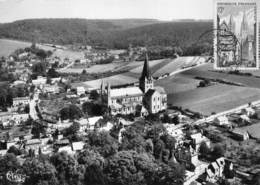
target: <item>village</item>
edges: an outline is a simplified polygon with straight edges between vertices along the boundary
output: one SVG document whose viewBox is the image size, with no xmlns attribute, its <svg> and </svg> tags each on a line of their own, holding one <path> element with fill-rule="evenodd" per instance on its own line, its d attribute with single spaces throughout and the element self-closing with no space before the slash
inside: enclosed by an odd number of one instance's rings
<svg viewBox="0 0 260 185">
<path fill-rule="evenodd" d="M 52 156 L 58 153 L 66 152 L 68 155 L 77 156 L 94 142 L 93 134 L 103 142 L 101 136 L 108 134 L 113 140 L 116 151 L 124 147 L 128 149 L 139 151 L 145 150 L 151 152 L 157 160 L 170 161 L 182 166 L 185 173 L 180 178 L 183 184 L 218 184 L 231 183 L 250 184 L 258 179 L 259 167 L 256 161 L 260 161 L 259 150 L 259 136 L 258 132 L 260 119 L 260 101 L 249 102 L 236 108 L 207 116 L 171 105 L 167 104 L 167 94 L 164 88 L 156 85 L 149 64 L 149 56 L 145 50 L 138 48 L 134 57 L 131 48 L 129 53 L 123 55 L 125 60 L 142 55 L 144 59 L 142 66 L 142 71 L 139 75 L 139 82 L 124 86 L 113 86 L 108 82 L 102 81 L 99 89 L 89 89 L 79 85 L 70 83 L 69 75 L 60 75 L 57 62 L 57 57 L 52 58 L 50 53 L 41 50 L 33 44 L 25 53 L 18 54 L 18 58 L 13 56 L 1 63 L 1 68 L 9 73 L 15 70 L 16 76 L 10 85 L 6 83 L 7 93 L 1 92 L 0 133 L 0 151 L 1 157 L 13 152 L 21 166 L 28 157 L 45 156 Z M 72 64 L 80 68 L 88 60 L 99 61 L 106 58 L 92 58 L 100 55 L 89 52 L 88 56 L 83 60 L 74 60 Z M 153 146 L 149 149 L 141 147 L 143 142 L 149 143 Z M 66 63 L 59 67 L 65 69 L 71 63 Z M 120 60 L 119 56 L 114 55 L 113 60 Z M 160 145 L 158 141 L 163 142 L 166 136 L 166 142 Z M 144 138 L 139 140 L 139 133 Z M 44 57 L 45 65 L 41 62 Z M 100 54 L 104 57 L 108 54 Z M 102 143 L 99 147 L 103 147 Z"/>
</svg>

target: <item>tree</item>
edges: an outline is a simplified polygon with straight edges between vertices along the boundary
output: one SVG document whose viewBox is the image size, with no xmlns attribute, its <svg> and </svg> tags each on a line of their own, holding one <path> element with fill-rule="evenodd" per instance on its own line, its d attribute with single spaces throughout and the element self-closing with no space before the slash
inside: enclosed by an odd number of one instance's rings
<svg viewBox="0 0 260 185">
<path fill-rule="evenodd" d="M 0 59 L 0 68 L 1 70 L 3 66 L 6 62 L 6 59 L 3 55 Z"/>
<path fill-rule="evenodd" d="M 105 176 L 101 167 L 96 165 L 89 165 L 91 166 L 87 166 L 85 170 L 85 176 L 84 180 L 85 184 L 98 185 L 106 185 L 107 183 L 106 176 Z"/>
<path fill-rule="evenodd" d="M 24 112 L 28 114 L 29 114 L 30 110 L 30 106 L 28 105 L 26 105 L 24 109 Z"/>
<path fill-rule="evenodd" d="M 206 79 L 201 81 L 200 80 L 199 87 L 205 87 L 210 85 L 210 80 Z"/>
<path fill-rule="evenodd" d="M 225 151 L 223 147 L 224 146 L 219 145 L 215 145 L 213 149 L 212 154 L 213 159 L 218 159 L 216 158 L 223 157 L 225 152 Z"/>
<path fill-rule="evenodd" d="M 127 128 L 125 132 L 123 133 L 123 137 L 122 141 L 121 146 L 120 145 L 121 150 L 134 150 L 139 152 L 144 151 L 145 151 L 145 140 L 143 136 L 142 136 L 140 132 L 142 130 L 138 130 L 136 127 L 132 126 L 128 128 Z"/>
<path fill-rule="evenodd" d="M 146 152 L 149 153 L 153 154 L 154 150 L 154 145 L 151 139 L 147 139 L 149 140 L 146 140 L 145 145 Z"/>
<path fill-rule="evenodd" d="M 93 150 L 87 149 L 85 149 L 79 153 L 77 159 L 79 164 L 82 164 L 88 167 L 89 166 L 93 165 L 98 166 L 102 168 L 103 168 L 105 161 L 104 157 L 103 157 L 97 152 Z"/>
<path fill-rule="evenodd" d="M 24 172 L 27 176 L 25 183 L 25 184 L 29 185 L 42 184 L 48 184 L 59 185 L 58 180 L 56 176 L 57 174 L 57 172 L 54 166 L 47 160 L 41 160 L 37 158 L 32 158 L 34 159 L 28 159 L 24 162 L 23 166 L 23 170 Z"/>
<path fill-rule="evenodd" d="M 42 133 L 43 136 L 44 135 L 46 135 L 46 126 L 41 122 L 37 121 L 33 121 L 33 124 L 31 132 L 34 136 L 36 138 L 40 138 Z"/>
<path fill-rule="evenodd" d="M 160 138 L 165 144 L 166 150 L 167 148 L 170 152 L 171 151 L 175 149 L 176 139 L 167 133 L 167 134 L 162 135 Z"/>
<path fill-rule="evenodd" d="M 185 168 L 182 166 L 178 164 L 172 163 L 169 165 L 163 164 L 165 163 L 160 163 L 159 166 L 159 170 L 154 173 L 153 172 L 153 176 L 151 176 L 151 180 L 150 184 L 163 185 L 181 185 L 184 183 L 185 175 Z"/>
<path fill-rule="evenodd" d="M 90 102 L 85 102 L 84 104 L 83 102 L 82 108 L 83 112 L 87 114 L 89 116 L 100 116 L 105 114 L 107 110 L 107 107 L 104 105 L 96 103 Z"/>
<path fill-rule="evenodd" d="M 21 169 L 20 163 L 18 161 L 16 157 L 13 153 L 8 153 L 4 156 L 0 156 L 0 175 L 1 175 L 0 177 L 2 177 L 0 183 L 2 185 L 13 185 L 13 182 L 10 182 L 6 177 L 7 172 L 14 172 Z"/>
<path fill-rule="evenodd" d="M 159 139 L 155 141 L 154 148 L 154 155 L 156 159 L 162 159 L 162 152 L 164 151 L 165 147 L 165 146 L 164 142 L 160 139 Z"/>
<path fill-rule="evenodd" d="M 53 67 L 49 69 L 47 73 L 47 76 L 51 78 L 55 78 L 59 76 L 58 72 L 53 68 Z"/>
<path fill-rule="evenodd" d="M 46 74 L 46 63 L 44 62 L 39 62 L 35 64 L 32 66 L 32 72 L 33 72 L 35 76 L 45 76 Z"/>
<path fill-rule="evenodd" d="M 72 137 L 76 135 L 80 129 L 80 123 L 76 122 L 73 122 L 73 123 L 70 127 L 66 129 L 64 135 L 67 136 L 72 136 Z"/>
<path fill-rule="evenodd" d="M 120 151 L 108 159 L 108 164 L 105 170 L 105 172 L 108 178 L 109 184 L 126 185 L 133 185 L 140 184 L 144 181 L 144 177 L 142 173 L 138 173 L 138 171 L 135 165 L 134 156 L 135 155 L 137 155 L 137 153 L 133 151 Z"/>
<path fill-rule="evenodd" d="M 94 90 L 90 92 L 90 99 L 97 100 L 98 100 L 100 96 L 99 97 L 99 93 L 95 90 Z"/>
<path fill-rule="evenodd" d="M 83 75 L 87 74 L 86 70 L 84 69 L 82 72 Z"/>
<path fill-rule="evenodd" d="M 209 154 L 210 154 L 210 149 L 204 141 L 200 144 L 199 150 L 200 156 L 205 157 Z"/>
<path fill-rule="evenodd" d="M 258 173 L 255 177 L 253 181 L 255 183 L 252 185 L 260 185 L 260 173 Z"/>
<path fill-rule="evenodd" d="M 118 144 L 116 140 L 111 136 L 110 135 L 108 132 L 104 131 L 100 132 L 94 132 L 96 131 L 88 133 L 88 138 L 89 144 L 91 147 L 91 148 L 99 152 L 102 156 L 106 157 L 110 156 L 114 154 L 118 151 Z"/>
<path fill-rule="evenodd" d="M 49 54 L 50 55 L 51 54 L 44 51 L 46 50 L 41 49 L 37 49 L 36 54 L 39 58 L 43 60 L 47 58 Z"/>
<path fill-rule="evenodd" d="M 17 155 L 21 155 L 22 154 L 21 150 L 20 150 L 14 146 L 12 146 L 8 149 L 7 153 L 12 153 L 17 156 Z"/>
<path fill-rule="evenodd" d="M 75 105 L 72 104 L 60 110 L 60 115 L 62 120 L 70 119 L 71 120 L 78 119 L 83 116 L 82 112 L 79 107 L 78 107 Z"/>
<path fill-rule="evenodd" d="M 80 171 L 77 171 L 78 164 L 75 158 L 67 153 L 68 152 L 59 152 L 61 153 L 54 154 L 50 159 L 51 163 L 55 166 L 58 175 L 57 176 L 59 180 L 60 184 L 77 184 L 78 179 L 77 178 L 79 174 L 77 173 Z"/>
<path fill-rule="evenodd" d="M 147 137 L 152 139 L 153 140 L 157 140 L 159 139 L 161 135 L 163 135 L 167 133 L 165 127 L 164 128 L 163 124 L 156 124 L 152 126 L 151 126 L 147 132 Z"/>
</svg>

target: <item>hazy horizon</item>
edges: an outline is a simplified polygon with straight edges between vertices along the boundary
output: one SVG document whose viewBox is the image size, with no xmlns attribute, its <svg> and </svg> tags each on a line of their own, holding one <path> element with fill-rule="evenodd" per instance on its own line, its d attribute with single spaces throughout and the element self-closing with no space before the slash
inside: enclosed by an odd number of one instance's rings
<svg viewBox="0 0 260 185">
<path fill-rule="evenodd" d="M 102 19 L 155 19 L 161 21 L 168 21 L 184 19 L 205 20 L 212 19 L 213 0 L 181 0 L 183 1 L 175 0 L 0 0 L 0 22 L 5 23 L 27 19 L 57 18 Z"/>
</svg>

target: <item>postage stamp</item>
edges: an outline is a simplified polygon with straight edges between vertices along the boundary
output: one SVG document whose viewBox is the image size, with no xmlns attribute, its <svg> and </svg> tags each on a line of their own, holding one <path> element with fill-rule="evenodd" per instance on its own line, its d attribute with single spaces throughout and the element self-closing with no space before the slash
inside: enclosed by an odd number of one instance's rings
<svg viewBox="0 0 260 185">
<path fill-rule="evenodd" d="M 214 68 L 221 70 L 258 70 L 259 68 L 259 13 L 259 0 L 215 0 L 214 5 Z"/>
</svg>

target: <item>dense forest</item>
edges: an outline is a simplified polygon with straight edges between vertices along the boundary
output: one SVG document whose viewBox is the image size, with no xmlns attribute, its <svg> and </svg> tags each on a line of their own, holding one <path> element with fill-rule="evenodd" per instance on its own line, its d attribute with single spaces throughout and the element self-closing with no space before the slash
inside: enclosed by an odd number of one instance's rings
<svg viewBox="0 0 260 185">
<path fill-rule="evenodd" d="M 201 22 L 196 21 L 172 22 L 163 22 L 151 19 L 133 19 L 111 20 L 98 20 L 76 19 L 30 19 L 28 20 L 16 21 L 12 23 L 0 24 L 0 38 L 10 38 L 20 40 L 67 45 L 72 44 L 83 44 L 103 46 L 111 48 L 127 48 L 131 42 L 131 44 L 141 46 L 147 45 L 148 46 L 154 45 L 163 46 L 173 46 L 188 47 L 193 44 L 211 44 L 212 40 L 212 35 L 207 35 L 201 40 L 199 39 L 202 34 L 213 27 L 212 22 L 201 21 Z"/>
</svg>

